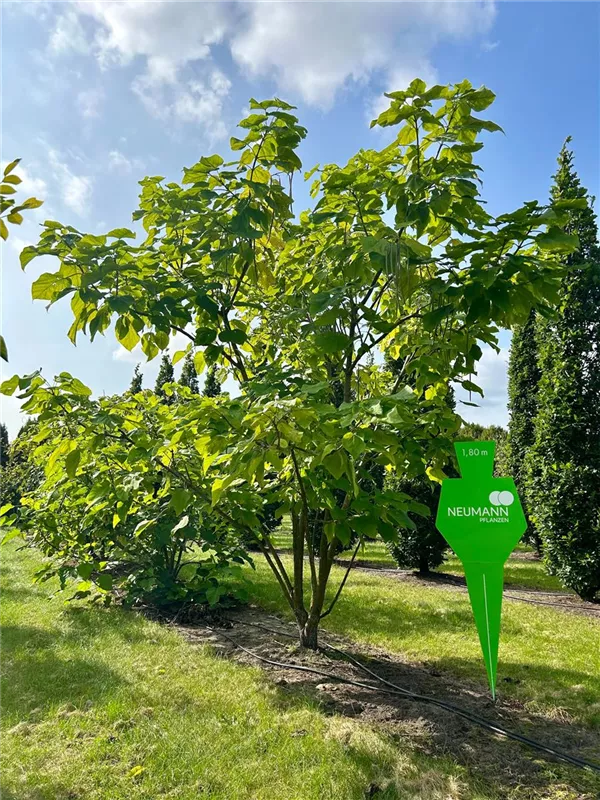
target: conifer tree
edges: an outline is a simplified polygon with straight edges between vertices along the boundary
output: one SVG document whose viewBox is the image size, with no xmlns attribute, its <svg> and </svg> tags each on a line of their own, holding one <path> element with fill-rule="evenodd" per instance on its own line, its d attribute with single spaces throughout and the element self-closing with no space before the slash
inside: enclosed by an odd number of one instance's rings
<svg viewBox="0 0 600 800">
<path fill-rule="evenodd" d="M 155 386 L 155 393 L 162 398 L 165 403 L 169 405 L 174 401 L 174 395 L 167 396 L 163 388 L 164 384 L 174 382 L 174 370 L 169 356 L 165 353 L 162 357 L 158 374 Z"/>
<path fill-rule="evenodd" d="M 509 422 L 508 447 L 509 473 L 514 479 L 521 498 L 528 521 L 528 527 L 524 539 L 534 545 L 539 554 L 541 548 L 541 541 L 529 517 L 526 500 L 525 482 L 525 458 L 535 439 L 535 420 L 537 413 L 539 384 L 541 375 L 540 371 L 536 327 L 536 313 L 532 310 L 525 324 L 515 329 L 511 343 L 508 372 Z"/>
<path fill-rule="evenodd" d="M 9 439 L 7 427 L 4 423 L 0 423 L 0 467 L 4 467 L 8 463 L 9 459 Z"/>
<path fill-rule="evenodd" d="M 186 355 L 179 381 L 180 385 L 188 387 L 194 394 L 199 394 L 199 387 L 197 373 L 194 363 L 192 352 L 191 352 Z"/>
<path fill-rule="evenodd" d="M 538 319 L 537 336 L 541 374 L 535 430 L 535 441 L 527 457 L 527 495 L 534 523 L 542 538 L 545 559 L 550 571 L 585 599 L 592 601 L 600 591 L 600 418 L 600 253 L 592 198 L 581 184 L 573 165 L 573 153 L 568 147 L 568 138 L 560 153 L 551 196 L 555 211 L 569 215 L 565 232 L 579 235 L 579 249 L 563 259 L 569 270 L 562 283 L 558 318 L 546 321 Z"/>
<path fill-rule="evenodd" d="M 142 390 L 142 386 L 143 376 L 140 369 L 140 365 L 138 363 L 135 368 L 130 387 L 129 391 L 133 394 L 137 394 Z"/>
<path fill-rule="evenodd" d="M 215 397 L 221 394 L 221 385 L 218 380 L 216 373 L 217 369 L 216 365 L 213 365 L 208 369 L 203 392 L 203 395 L 209 397 Z"/>
</svg>

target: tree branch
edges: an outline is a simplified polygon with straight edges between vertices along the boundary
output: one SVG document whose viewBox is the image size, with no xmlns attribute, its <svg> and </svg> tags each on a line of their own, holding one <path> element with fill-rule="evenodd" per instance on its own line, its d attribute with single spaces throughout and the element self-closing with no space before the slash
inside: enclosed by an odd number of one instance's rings
<svg viewBox="0 0 600 800">
<path fill-rule="evenodd" d="M 398 327 L 405 322 L 420 316 L 422 309 L 419 310 L 403 317 L 396 321 L 390 330 L 376 338 L 370 345 L 361 347 L 357 354 L 357 355 L 352 364 L 353 367 L 359 362 L 362 357 L 393 332 Z"/>
<path fill-rule="evenodd" d="M 343 589 L 345 584 L 353 565 L 359 548 L 361 544 L 360 538 L 354 551 L 350 562 L 342 580 L 338 589 L 331 603 L 326 611 L 320 615 L 320 619 L 322 619 L 328 615 L 333 609 L 336 604 Z"/>
<path fill-rule="evenodd" d="M 293 598 L 285 582 L 273 563 L 267 550 L 262 543 L 258 543 L 266 560 L 275 576 L 292 611 L 295 612 L 295 610 Z"/>
<path fill-rule="evenodd" d="M 303 480 L 301 475 L 294 448 L 292 446 L 291 455 L 294 469 L 298 483 L 303 507 L 303 514 L 306 518 L 306 524 L 303 525 L 305 538 L 307 546 L 309 562 L 311 574 L 311 587 L 313 596 L 317 589 L 317 577 L 312 543 L 309 539 L 308 534 L 308 514 L 309 508 Z"/>
<path fill-rule="evenodd" d="M 357 362 L 353 359 L 354 347 L 354 339 L 357 322 L 357 313 L 356 306 L 352 299 L 351 304 L 351 310 L 349 336 L 349 343 L 346 355 L 346 365 L 344 369 L 344 389 L 343 394 L 344 398 L 344 402 L 348 403 L 351 401 L 352 383 L 352 378 L 353 370 Z"/>
<path fill-rule="evenodd" d="M 293 544 L 294 582 L 294 599 L 297 616 L 306 613 L 304 605 L 304 588 L 303 581 L 304 559 L 304 533 L 300 525 L 301 523 L 297 514 L 292 513 Z M 305 522 L 306 518 L 304 510 L 302 513 L 302 521 Z"/>
</svg>

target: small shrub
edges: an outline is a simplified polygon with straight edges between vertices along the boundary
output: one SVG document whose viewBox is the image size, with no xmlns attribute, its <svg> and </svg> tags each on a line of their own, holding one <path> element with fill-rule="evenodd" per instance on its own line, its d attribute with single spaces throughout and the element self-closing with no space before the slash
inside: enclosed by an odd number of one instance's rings
<svg viewBox="0 0 600 800">
<path fill-rule="evenodd" d="M 15 507 L 19 506 L 23 496 L 32 491 L 39 485 L 43 477 L 43 469 L 32 461 L 30 455 L 37 445 L 32 440 L 37 430 L 35 422 L 29 421 L 22 427 L 14 441 L 7 446 L 4 455 L 4 462 L 0 470 L 0 491 L 1 505 L 10 504 Z"/>
<path fill-rule="evenodd" d="M 429 517 L 414 516 L 415 529 L 402 528 L 398 532 L 398 541 L 389 543 L 387 547 L 398 567 L 405 569 L 416 569 L 421 574 L 428 574 L 431 570 L 440 566 L 444 561 L 448 545 L 435 526 L 435 517 L 440 494 L 440 485 L 431 481 L 427 477 L 421 476 L 411 480 L 395 481 L 395 491 L 403 492 L 411 496 L 415 500 L 429 508 L 431 513 Z"/>
<path fill-rule="evenodd" d="M 75 380 L 60 377 L 70 391 L 68 403 L 54 414 L 52 389 L 42 390 L 37 411 L 49 411 L 43 424 L 31 428 L 11 448 L 12 459 L 2 473 L 3 488 L 10 485 L 11 494 L 3 494 L 3 502 L 13 506 L 2 520 L 13 527 L 9 537 L 22 533 L 49 558 L 36 577 L 43 580 L 57 575 L 63 587 L 74 580 L 76 598 L 102 599 L 107 603 L 116 598 L 127 604 L 144 603 L 171 605 L 186 602 L 214 605 L 231 596 L 231 575 L 239 575 L 240 565 L 248 560 L 238 538 L 224 518 L 212 513 L 210 491 L 202 481 L 201 458 L 191 441 L 186 451 L 185 471 L 180 474 L 163 443 L 178 427 L 173 415 L 187 413 L 184 404 L 168 406 L 152 392 L 90 400 L 87 388 Z M 196 492 L 189 488 L 188 476 L 194 475 Z M 244 592 L 236 590 L 236 596 L 243 600 Z"/>
</svg>

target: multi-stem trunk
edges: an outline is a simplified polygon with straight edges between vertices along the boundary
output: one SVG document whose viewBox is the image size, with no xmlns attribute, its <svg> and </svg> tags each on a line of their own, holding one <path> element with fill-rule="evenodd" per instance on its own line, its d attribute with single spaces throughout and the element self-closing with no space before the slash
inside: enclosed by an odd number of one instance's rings
<svg viewBox="0 0 600 800">
<path fill-rule="evenodd" d="M 335 550 L 333 543 L 329 543 L 323 528 L 320 541 L 318 565 L 311 561 L 311 568 L 312 586 L 310 608 L 307 616 L 302 626 L 298 618 L 301 646 L 314 650 L 318 649 L 318 631 L 325 600 L 327 587 Z"/>
<path fill-rule="evenodd" d="M 326 611 L 324 610 L 327 588 L 336 550 L 336 540 L 329 542 L 323 528 L 320 539 L 318 557 L 313 552 L 311 536 L 308 527 L 308 515 L 305 506 L 301 512 L 292 512 L 293 573 L 291 578 L 267 534 L 260 547 L 267 562 L 275 575 L 298 625 L 300 646 L 314 650 L 318 649 L 318 631 L 321 619 L 330 613 L 338 601 L 354 562 L 360 541 L 357 545 L 345 573 Z M 305 549 L 308 549 L 308 559 L 310 570 L 310 603 L 307 609 L 304 597 L 305 592 L 304 577 L 305 565 L 304 561 Z M 325 523 L 330 515 L 325 510 L 324 519 Z"/>
</svg>

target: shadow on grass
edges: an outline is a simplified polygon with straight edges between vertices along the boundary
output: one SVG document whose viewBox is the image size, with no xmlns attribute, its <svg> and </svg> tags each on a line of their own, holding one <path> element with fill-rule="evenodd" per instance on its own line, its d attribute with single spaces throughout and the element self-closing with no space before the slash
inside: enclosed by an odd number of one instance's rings
<svg viewBox="0 0 600 800">
<path fill-rule="evenodd" d="M 4 781 L 0 781 L 0 797 L 4 800 L 23 800 L 23 795 L 14 793 L 9 789 L 8 789 L 3 785 Z"/>
<path fill-rule="evenodd" d="M 61 782 L 51 782 L 45 781 L 44 789 L 38 786 L 27 786 L 23 784 L 19 784 L 18 789 L 15 791 L 5 785 L 7 780 L 3 778 L 0 782 L 0 796 L 1 800 L 85 800 L 79 792 L 69 789 Z"/>
<path fill-rule="evenodd" d="M 94 660 L 92 649 L 89 658 L 73 657 L 65 658 L 57 654 L 57 644 L 74 640 L 76 634 L 63 637 L 60 633 L 30 626 L 19 626 L 7 625 L 2 627 L 1 638 L 3 668 L 2 691 L 2 715 L 18 714 L 22 716 L 25 711 L 69 702 L 78 705 L 88 700 L 95 701 L 109 694 L 124 681 L 113 670 Z"/>
<path fill-rule="evenodd" d="M 36 585 L 32 585 L 31 587 L 25 586 L 3 586 L 0 592 L 0 600 L 3 601 L 25 602 L 33 597 L 39 596 L 37 597 L 43 596 L 43 589 Z"/>
<path fill-rule="evenodd" d="M 103 634 L 116 635 L 126 643 L 134 644 L 148 641 L 148 631 L 143 622 L 143 618 L 135 612 L 115 605 L 109 609 L 97 608 L 71 604 L 66 604 L 60 617 L 69 625 L 68 636 L 75 636 L 79 642 L 88 638 L 93 639 Z"/>
<path fill-rule="evenodd" d="M 543 594 L 555 592 L 573 594 L 554 577 L 547 574 L 544 570 L 540 562 L 517 559 L 509 559 L 504 566 L 504 583 L 506 589 L 517 589 L 522 588 L 532 591 L 538 591 Z M 445 577 L 461 577 L 464 585 L 464 569 L 461 563 L 453 560 L 442 565 L 434 574 Z"/>
<path fill-rule="evenodd" d="M 368 632 L 374 640 L 393 639 L 400 643 L 408 639 L 415 640 L 415 633 L 431 650 L 432 640 L 440 636 L 444 646 L 461 646 L 460 637 L 465 633 L 473 643 L 473 617 L 463 576 L 434 573 L 418 581 L 397 581 L 398 588 L 392 587 L 393 578 L 384 583 L 379 571 L 357 573 L 355 582 L 350 577 L 335 611 L 335 631 L 352 636 L 354 631 Z M 262 567 L 251 575 L 251 598 L 270 610 L 287 613 L 277 586 L 269 573 Z M 503 615 L 502 626 L 503 641 L 510 641 L 513 636 L 525 645 L 528 639 L 529 614 L 521 604 L 511 604 Z M 464 589 L 460 592 L 445 592 L 445 584 Z M 336 587 L 340 575 L 333 577 L 332 585 Z M 562 624 L 562 619 L 558 618 L 547 624 Z M 595 617 L 590 617 L 584 624 L 597 621 Z M 564 623 L 574 627 L 573 618 Z M 536 612 L 545 610 L 542 605 Z"/>
</svg>

